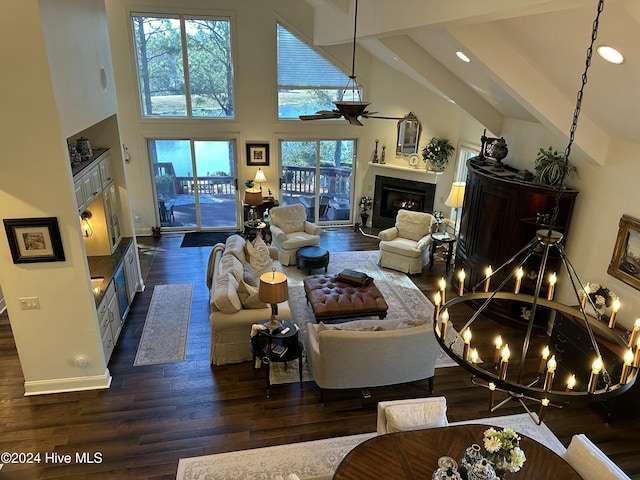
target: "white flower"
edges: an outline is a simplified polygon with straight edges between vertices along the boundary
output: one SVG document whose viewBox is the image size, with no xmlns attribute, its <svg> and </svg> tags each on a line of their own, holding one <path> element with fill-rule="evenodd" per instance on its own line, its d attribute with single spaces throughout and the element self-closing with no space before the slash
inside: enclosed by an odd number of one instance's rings
<svg viewBox="0 0 640 480">
<path fill-rule="evenodd" d="M 497 452 L 501 449 L 502 445 L 500 438 L 491 436 L 484 438 L 484 443 L 485 449 L 489 452 L 493 453 Z"/>
<path fill-rule="evenodd" d="M 526 460 L 526 457 L 523 451 L 520 447 L 516 447 L 511 450 L 508 460 L 508 469 L 512 472 L 516 472 L 520 470 Z"/>
</svg>

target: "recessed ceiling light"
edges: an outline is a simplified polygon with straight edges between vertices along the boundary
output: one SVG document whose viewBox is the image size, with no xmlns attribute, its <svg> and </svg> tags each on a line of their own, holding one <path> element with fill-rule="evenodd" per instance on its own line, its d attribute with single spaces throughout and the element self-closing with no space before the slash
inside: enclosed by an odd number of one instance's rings
<svg viewBox="0 0 640 480">
<path fill-rule="evenodd" d="M 466 56 L 463 52 L 459 51 L 457 51 L 456 54 L 457 57 L 461 60 L 467 63 L 471 62 L 470 61 L 469 57 Z"/>
<path fill-rule="evenodd" d="M 625 59 L 621 52 L 614 48 L 609 46 L 603 45 L 597 46 L 597 51 L 602 58 L 607 61 L 615 64 L 619 64 L 623 63 Z"/>
</svg>

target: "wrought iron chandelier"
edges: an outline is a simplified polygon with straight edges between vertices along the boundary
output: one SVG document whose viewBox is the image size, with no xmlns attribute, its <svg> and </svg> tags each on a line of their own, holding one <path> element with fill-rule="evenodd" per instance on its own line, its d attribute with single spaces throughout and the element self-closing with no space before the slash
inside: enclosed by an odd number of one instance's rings
<svg viewBox="0 0 640 480">
<path fill-rule="evenodd" d="M 627 391 L 634 384 L 640 365 L 640 321 L 637 321 L 629 339 L 624 338 L 614 330 L 616 309 L 606 324 L 567 256 L 562 243 L 563 235 L 554 229 L 558 216 L 560 200 L 568 173 L 569 158 L 582 104 L 583 93 L 586 83 L 604 0 L 599 0 L 597 14 L 593 23 L 591 42 L 587 52 L 586 63 L 573 117 L 568 144 L 564 153 L 565 165 L 564 174 L 557 188 L 553 212 L 548 227 L 539 230 L 533 239 L 495 271 L 488 268 L 483 279 L 468 292 L 464 293 L 464 269 L 459 274 L 459 295 L 444 302 L 446 282 L 441 280 L 441 291 L 437 294 L 434 327 L 435 335 L 441 347 L 453 360 L 472 374 L 472 384 L 489 389 L 489 408 L 492 412 L 513 400 L 518 401 L 536 423 L 542 423 L 547 406 L 560 407 L 574 401 L 592 402 L 610 399 Z M 532 358 L 530 354 L 531 339 L 537 315 L 565 315 L 576 319 L 584 328 L 595 354 L 593 358 L 586 359 L 583 371 L 576 371 L 566 380 L 554 377 L 559 366 L 553 351 L 547 346 L 544 351 Z M 472 336 L 470 327 L 485 311 L 491 303 L 500 300 L 513 300 L 530 306 L 524 337 L 515 341 L 521 344 L 521 357 L 510 365 L 511 349 L 501 336 L 496 337 L 494 351 L 483 362 L 471 342 Z M 550 255 L 559 258 L 575 295 L 577 308 L 553 300 L 558 275 L 547 271 Z M 462 303 L 467 303 L 475 310 L 463 327 L 452 338 L 446 339 L 450 315 L 449 310 Z M 533 295 L 520 291 L 523 266 L 534 254 L 541 257 Z M 619 362 L 621 370 L 614 379 L 610 372 L 613 367 L 605 362 L 596 338 L 616 350 L 627 352 Z M 596 320 L 590 319 L 586 311 L 588 303 L 596 313 Z M 493 290 L 490 283 L 500 277 L 499 272 L 505 276 Z M 537 406 L 537 418 L 528 406 L 532 403 Z M 506 394 L 506 398 L 497 399 L 498 393 Z M 463 343 L 461 348 L 453 346 Z"/>
</svg>

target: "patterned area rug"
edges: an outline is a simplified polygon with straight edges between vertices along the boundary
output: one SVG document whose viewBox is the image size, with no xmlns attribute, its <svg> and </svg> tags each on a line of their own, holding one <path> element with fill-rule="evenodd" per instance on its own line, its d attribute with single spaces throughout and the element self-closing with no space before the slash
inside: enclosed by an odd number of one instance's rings
<svg viewBox="0 0 640 480">
<path fill-rule="evenodd" d="M 184 284 L 156 285 L 155 286 L 133 366 L 137 366 L 184 361 L 186 354 L 193 285 L 192 283 Z"/>
<path fill-rule="evenodd" d="M 176 479 L 181 480 L 207 479 L 212 480 L 271 480 L 277 475 L 285 476 L 290 473 L 295 473 L 303 480 L 331 479 L 336 467 L 348 452 L 360 443 L 376 435 L 375 433 L 364 434 L 247 450 L 197 457 L 180 459 Z M 481 423 L 505 428 L 509 427 L 541 443 L 560 455 L 566 449 L 544 423 L 538 426 L 525 414 L 479 419 L 461 423 Z"/>
<path fill-rule="evenodd" d="M 427 319 L 431 323 L 434 313 L 434 306 L 417 287 L 406 274 L 388 269 L 381 268 L 378 264 L 378 251 L 365 251 L 363 252 L 337 252 L 331 254 L 328 273 L 338 273 L 347 267 L 351 269 L 364 272 L 374 279 L 375 284 L 381 292 L 389 306 L 386 320 L 416 320 Z M 288 266 L 283 268 L 288 278 L 289 290 L 289 302 L 293 322 L 300 327 L 300 336 L 304 337 L 307 323 L 315 321 L 311 306 L 307 304 L 304 291 L 303 282 L 304 277 L 308 275 L 308 270 L 301 271 L 294 266 Z M 271 384 L 294 383 L 299 381 L 298 362 L 289 362 L 285 369 L 283 363 L 274 362 L 270 368 Z M 441 350 L 436 367 L 440 368 L 458 365 Z M 312 378 L 304 356 L 303 361 L 303 381 L 310 381 Z M 450 327 L 447 333 L 447 338 L 454 342 L 457 333 Z M 375 321 L 378 317 L 359 317 Z M 320 274 L 325 273 L 320 269 L 312 272 Z M 457 345 L 462 349 L 462 343 L 458 340 Z"/>
</svg>

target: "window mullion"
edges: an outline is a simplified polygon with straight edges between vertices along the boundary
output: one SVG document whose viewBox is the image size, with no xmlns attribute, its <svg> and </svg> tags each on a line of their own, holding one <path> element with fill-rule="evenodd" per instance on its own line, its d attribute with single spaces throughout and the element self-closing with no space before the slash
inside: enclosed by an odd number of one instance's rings
<svg viewBox="0 0 640 480">
<path fill-rule="evenodd" d="M 193 117 L 192 106 L 190 83 L 189 70 L 188 66 L 189 64 L 185 19 L 184 15 L 180 15 L 181 35 L 181 41 L 183 64 L 183 70 L 185 94 L 186 98 L 187 114 L 188 117 Z"/>
</svg>

